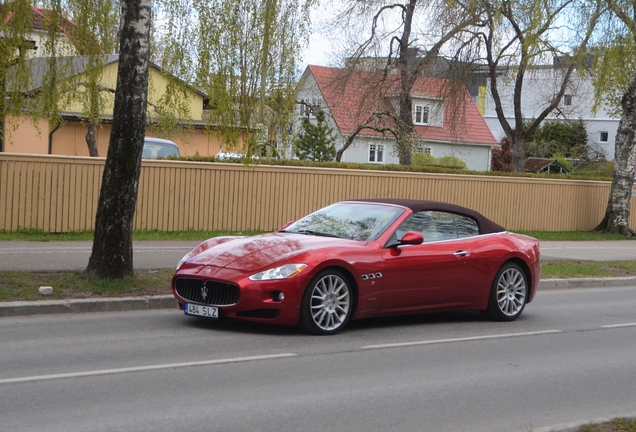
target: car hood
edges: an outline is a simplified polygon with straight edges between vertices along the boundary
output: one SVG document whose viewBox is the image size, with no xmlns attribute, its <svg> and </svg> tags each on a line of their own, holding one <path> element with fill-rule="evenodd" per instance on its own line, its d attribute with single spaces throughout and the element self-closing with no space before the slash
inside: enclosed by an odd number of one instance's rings
<svg viewBox="0 0 636 432">
<path fill-rule="evenodd" d="M 187 262 L 194 265 L 201 265 L 249 271 L 257 271 L 308 251 L 327 248 L 360 247 L 367 243 L 352 240 L 288 233 L 273 233 L 256 236 L 232 238 L 222 243 L 214 244 L 190 257 Z"/>
</svg>

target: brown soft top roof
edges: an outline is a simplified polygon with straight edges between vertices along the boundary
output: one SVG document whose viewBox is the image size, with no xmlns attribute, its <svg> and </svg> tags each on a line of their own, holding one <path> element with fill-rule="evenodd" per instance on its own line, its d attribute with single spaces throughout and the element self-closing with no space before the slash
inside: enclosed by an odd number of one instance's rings
<svg viewBox="0 0 636 432">
<path fill-rule="evenodd" d="M 448 203 L 424 200 L 398 199 L 357 199 L 352 201 L 365 202 L 372 203 L 397 205 L 409 208 L 414 212 L 425 211 L 443 211 L 463 215 L 474 219 L 478 225 L 480 234 L 496 233 L 506 231 L 504 227 L 492 221 L 476 211 L 460 206 Z"/>
</svg>

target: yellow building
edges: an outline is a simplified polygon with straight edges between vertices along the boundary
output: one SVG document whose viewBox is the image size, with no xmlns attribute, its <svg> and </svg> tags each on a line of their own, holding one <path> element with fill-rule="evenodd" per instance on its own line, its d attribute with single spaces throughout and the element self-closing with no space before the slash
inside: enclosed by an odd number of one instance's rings
<svg viewBox="0 0 636 432">
<path fill-rule="evenodd" d="M 0 151 L 16 153 L 69 155 L 74 156 L 89 156 L 88 147 L 85 138 L 88 128 L 80 96 L 67 101 L 61 111 L 62 123 L 51 125 L 48 119 L 40 119 L 34 122 L 31 116 L 7 117 L 4 123 L 4 144 Z M 149 69 L 148 112 L 149 125 L 146 130 L 146 135 L 170 139 L 178 144 L 181 155 L 185 156 L 198 154 L 202 156 L 215 156 L 222 148 L 219 134 L 204 121 L 204 104 L 207 97 L 202 93 L 189 87 L 179 94 L 181 101 L 180 113 L 166 112 L 176 117 L 181 125 L 188 126 L 172 136 L 163 136 L 152 128 L 152 124 L 157 118 L 155 107 L 161 106 L 161 100 L 175 91 L 170 84 L 170 77 L 158 67 L 151 63 Z M 97 147 L 100 156 L 106 156 L 111 129 L 119 56 L 115 54 L 104 57 L 105 65 L 99 79 L 100 86 L 105 89 L 101 94 L 106 101 L 101 115 L 102 121 L 97 131 Z M 78 83 L 86 82 L 88 57 L 74 56 L 55 59 L 61 67 L 63 79 Z M 32 84 L 29 89 L 12 89 L 9 81 L 7 90 L 36 92 L 44 85 L 44 78 L 48 71 L 50 58 L 41 57 L 28 60 L 32 68 Z"/>
</svg>

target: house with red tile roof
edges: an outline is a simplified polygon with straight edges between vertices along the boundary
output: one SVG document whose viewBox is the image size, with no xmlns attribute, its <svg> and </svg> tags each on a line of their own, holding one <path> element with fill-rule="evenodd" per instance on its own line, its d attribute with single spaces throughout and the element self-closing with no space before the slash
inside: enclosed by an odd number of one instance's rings
<svg viewBox="0 0 636 432">
<path fill-rule="evenodd" d="M 81 30 L 75 23 L 64 16 L 51 10 L 31 6 L 29 19 L 31 23 L 31 30 L 28 35 L 32 48 L 28 53 L 28 57 L 43 57 L 52 55 L 51 47 L 46 45 L 49 38 L 49 29 L 54 25 L 59 35 L 54 48 L 55 55 L 61 56 L 76 55 L 81 54 L 77 48 L 77 41 L 82 37 L 89 37 L 99 50 L 98 43 L 91 35 L 81 35 Z M 0 14 L 3 18 L 5 24 L 11 24 L 13 18 L 13 12 L 5 13 L 7 9 L 0 5 Z M 85 46 L 89 41 L 83 41 Z"/>
<path fill-rule="evenodd" d="M 355 135 L 351 145 L 343 152 L 342 162 L 352 162 L 385 164 L 398 162 L 394 136 L 389 132 L 396 125 L 394 120 L 397 115 L 400 78 L 399 74 L 386 74 L 366 71 L 309 65 L 301 78 L 297 95 L 299 123 L 303 116 L 314 117 L 319 109 L 326 113 L 329 124 L 337 137 L 336 148 L 340 150 L 350 136 Z M 491 149 L 498 144 L 466 89 L 457 87 L 448 80 L 419 76 L 411 92 L 417 152 L 426 153 L 436 157 L 454 156 L 464 161 L 469 169 L 485 171 L 490 169 Z"/>
</svg>

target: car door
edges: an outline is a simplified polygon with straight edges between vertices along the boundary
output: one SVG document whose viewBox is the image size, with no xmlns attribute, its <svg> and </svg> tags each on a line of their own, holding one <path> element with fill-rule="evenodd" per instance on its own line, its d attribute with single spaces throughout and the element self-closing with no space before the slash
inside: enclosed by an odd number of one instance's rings
<svg viewBox="0 0 636 432">
<path fill-rule="evenodd" d="M 458 237 L 453 214 L 445 212 L 423 211 L 414 214 L 397 229 L 395 235 L 398 240 L 408 231 L 421 232 L 424 238 L 424 243 L 417 245 L 405 245 L 383 249 L 384 269 L 384 288 L 382 306 L 383 310 L 400 310 L 433 308 L 468 303 L 468 284 L 474 272 L 472 252 L 466 241 Z"/>
</svg>

